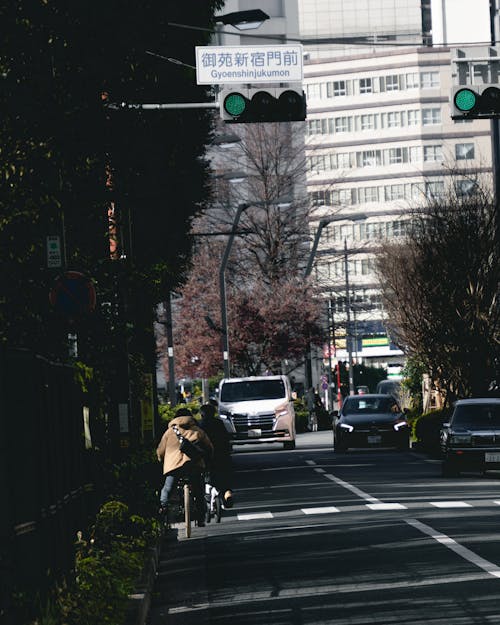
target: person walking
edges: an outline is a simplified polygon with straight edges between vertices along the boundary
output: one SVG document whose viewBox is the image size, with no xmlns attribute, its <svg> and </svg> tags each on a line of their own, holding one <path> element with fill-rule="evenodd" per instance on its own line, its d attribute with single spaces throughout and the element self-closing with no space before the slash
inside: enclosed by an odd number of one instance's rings
<svg viewBox="0 0 500 625">
<path fill-rule="evenodd" d="M 170 495 L 180 476 L 187 477 L 190 481 L 195 503 L 198 525 L 202 527 L 205 523 L 205 511 L 206 507 L 204 493 L 204 479 L 203 475 L 210 458 L 213 453 L 213 446 L 208 436 L 198 425 L 191 412 L 188 408 L 179 408 L 176 413 L 175 418 L 170 421 L 166 430 L 161 439 L 156 451 L 158 460 L 163 463 L 164 484 L 160 494 L 160 508 L 159 513 L 162 518 L 167 516 Z M 207 460 L 201 459 L 195 461 L 180 450 L 180 444 L 175 429 L 179 431 L 181 435 L 189 441 L 198 444 L 206 453 Z"/>
<path fill-rule="evenodd" d="M 224 424 L 220 418 L 216 416 L 216 409 L 212 403 L 204 404 L 200 407 L 201 420 L 199 424 L 208 436 L 214 448 L 214 452 L 208 467 L 210 479 L 210 482 L 220 493 L 224 493 L 223 498 L 225 508 L 229 508 L 233 507 L 232 474 L 231 447 L 229 434 Z"/>
</svg>

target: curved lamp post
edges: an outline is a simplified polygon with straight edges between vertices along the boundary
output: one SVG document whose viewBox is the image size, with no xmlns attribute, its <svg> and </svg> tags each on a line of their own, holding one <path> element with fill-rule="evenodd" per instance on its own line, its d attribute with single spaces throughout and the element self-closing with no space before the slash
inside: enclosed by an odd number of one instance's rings
<svg viewBox="0 0 500 625">
<path fill-rule="evenodd" d="M 352 342 L 351 331 L 350 306 L 351 308 L 349 284 L 348 257 L 347 240 L 348 239 L 344 238 L 344 254 L 345 276 L 346 304 L 346 345 L 348 354 L 349 372 L 349 391 L 350 395 L 354 395 L 355 391 L 354 387 L 353 368 Z M 306 278 L 310 275 L 314 261 L 322 231 L 328 224 L 337 221 L 355 221 L 367 219 L 367 215 L 363 213 L 357 213 L 353 214 L 345 214 L 321 219 L 318 226 L 313 242 L 305 273 Z"/>
</svg>

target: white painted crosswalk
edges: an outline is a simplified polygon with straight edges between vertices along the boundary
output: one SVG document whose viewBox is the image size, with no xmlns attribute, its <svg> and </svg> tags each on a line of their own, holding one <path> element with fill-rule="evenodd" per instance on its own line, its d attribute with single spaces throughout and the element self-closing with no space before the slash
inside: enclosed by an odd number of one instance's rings
<svg viewBox="0 0 500 625">
<path fill-rule="evenodd" d="M 396 502 L 384 502 L 357 504 L 346 506 L 336 506 L 330 505 L 318 506 L 314 506 L 293 510 L 279 511 L 237 512 L 231 517 L 241 521 L 264 519 L 270 519 L 284 516 L 303 515 L 310 516 L 349 513 L 353 513 L 365 511 L 412 511 L 426 509 L 461 509 L 496 508 L 500 507 L 500 500 L 484 499 L 486 500 L 462 501 L 427 501 L 413 502 L 407 505 Z"/>
</svg>

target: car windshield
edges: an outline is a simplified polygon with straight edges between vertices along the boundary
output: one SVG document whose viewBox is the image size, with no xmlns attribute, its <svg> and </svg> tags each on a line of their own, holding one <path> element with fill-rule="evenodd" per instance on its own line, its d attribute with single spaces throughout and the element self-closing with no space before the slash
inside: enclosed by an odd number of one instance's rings
<svg viewBox="0 0 500 625">
<path fill-rule="evenodd" d="M 286 398 L 285 386 L 282 380 L 271 380 L 242 381 L 238 382 L 224 383 L 221 390 L 220 401 L 227 402 L 248 401 Z"/>
<path fill-rule="evenodd" d="M 375 414 L 382 414 L 391 412 L 396 413 L 400 412 L 399 406 L 390 396 L 376 397 L 362 396 L 364 397 L 350 397 L 345 400 L 342 411 L 344 415 L 352 415 L 368 413 Z"/>
<path fill-rule="evenodd" d="M 500 428 L 500 404 L 470 404 L 468 405 L 460 405 L 456 406 L 452 421 L 453 426 L 474 427 L 489 427 Z"/>
</svg>

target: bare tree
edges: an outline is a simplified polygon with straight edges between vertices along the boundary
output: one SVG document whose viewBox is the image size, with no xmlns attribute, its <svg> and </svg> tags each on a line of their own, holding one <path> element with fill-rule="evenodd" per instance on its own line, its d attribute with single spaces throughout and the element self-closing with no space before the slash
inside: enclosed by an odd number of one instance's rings
<svg viewBox="0 0 500 625">
<path fill-rule="evenodd" d="M 499 305 L 500 265 L 499 260 L 500 244 L 498 207 L 487 184 L 476 176 L 465 178 L 473 184 L 463 185 L 464 174 L 454 174 L 443 196 L 431 199 L 412 211 L 412 225 L 409 235 L 402 244 L 386 244 L 378 256 L 377 266 L 382 289 L 382 297 L 394 338 L 407 353 L 416 356 L 428 369 L 431 376 L 447 394 L 448 400 L 460 397 L 484 395 L 499 373 L 500 324 Z"/>
</svg>

